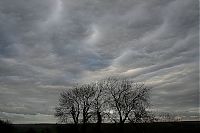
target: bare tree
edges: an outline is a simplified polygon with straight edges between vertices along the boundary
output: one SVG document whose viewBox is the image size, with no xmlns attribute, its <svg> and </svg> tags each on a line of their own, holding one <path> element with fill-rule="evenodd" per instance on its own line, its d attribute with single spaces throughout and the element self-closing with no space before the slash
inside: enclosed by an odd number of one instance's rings
<svg viewBox="0 0 200 133">
<path fill-rule="evenodd" d="M 97 124 L 101 124 L 103 120 L 103 118 L 105 115 L 106 108 L 108 101 L 107 97 L 108 99 L 108 97 L 106 93 L 104 85 L 104 81 L 102 82 L 96 82 L 95 85 L 95 94 L 94 98 L 93 103 L 94 116 L 97 120 L 96 119 Z"/>
<path fill-rule="evenodd" d="M 129 114 L 128 119 L 130 122 L 135 123 L 141 123 L 145 122 L 145 119 L 147 116 L 148 115 L 146 109 L 144 107 L 140 106 L 137 106 L 139 107 L 135 107 L 137 108 L 132 112 Z"/>
<path fill-rule="evenodd" d="M 96 119 L 97 124 L 101 124 L 104 117 L 105 116 L 112 121 L 116 123 L 120 123 L 122 124 L 129 120 L 130 121 L 134 121 L 139 122 L 147 119 L 147 113 L 146 109 L 149 105 L 149 89 L 142 84 L 137 84 L 129 80 L 123 79 L 108 78 L 108 79 L 99 82 L 88 84 L 81 85 L 77 85 L 72 88 L 65 91 L 60 94 L 59 104 L 56 108 L 55 116 L 58 117 L 61 122 L 65 123 L 72 120 L 76 124 L 81 122 L 84 124 L 89 122 L 92 118 Z"/>
<path fill-rule="evenodd" d="M 73 119 L 73 122 L 76 124 L 80 123 L 79 122 L 80 110 L 81 112 L 80 108 L 81 102 L 80 104 L 79 96 L 79 94 L 80 96 L 78 87 L 72 87 L 74 88 L 65 91 L 60 94 L 59 105 L 59 106 L 55 108 L 56 112 L 55 111 L 55 116 L 59 118 L 60 122 L 65 123 L 66 123 L 70 120 Z"/>
<path fill-rule="evenodd" d="M 95 94 L 95 88 L 94 84 L 84 84 L 86 85 L 82 85 L 79 89 L 79 99 L 81 103 L 82 117 L 82 121 L 83 123 L 87 123 L 93 114 L 92 109 L 93 102 Z"/>
<path fill-rule="evenodd" d="M 135 111 L 131 113 L 130 114 L 128 118 L 129 122 L 132 123 L 148 123 L 155 122 L 156 120 L 154 113 L 147 110 L 143 107 L 138 107 L 140 108 L 135 109 Z"/>
<path fill-rule="evenodd" d="M 141 105 L 144 107 L 148 107 L 149 103 L 149 89 L 142 84 L 136 84 L 129 80 L 123 79 L 124 80 L 118 79 L 113 79 L 109 78 L 105 84 L 107 90 L 110 95 L 109 102 L 110 109 L 114 111 L 110 114 L 117 113 L 117 118 L 113 120 L 116 122 L 118 122 L 117 121 L 122 124 L 125 123 L 126 120 L 131 117 L 130 115 L 131 113 L 135 113 L 134 117 L 135 115 L 136 117 L 136 113 L 139 108 L 137 107 Z"/>
<path fill-rule="evenodd" d="M 80 122 L 84 123 L 84 124 L 88 122 L 93 113 L 92 112 L 92 107 L 95 94 L 95 89 L 93 84 L 86 84 L 82 85 L 77 85 L 75 86 L 71 89 L 66 90 L 60 94 L 59 105 L 59 106 L 55 108 L 56 111 L 55 116 L 59 118 L 59 119 L 62 123 L 66 123 L 70 120 L 73 119 L 73 121 L 76 125 L 77 124 Z"/>
</svg>

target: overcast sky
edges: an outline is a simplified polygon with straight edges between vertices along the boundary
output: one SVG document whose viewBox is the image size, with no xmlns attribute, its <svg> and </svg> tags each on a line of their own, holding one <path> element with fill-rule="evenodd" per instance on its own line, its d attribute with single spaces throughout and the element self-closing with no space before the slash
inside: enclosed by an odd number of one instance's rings
<svg viewBox="0 0 200 133">
<path fill-rule="evenodd" d="M 138 82 L 145 82 L 148 86 L 152 87 L 152 109 L 157 111 L 172 112 L 180 112 L 184 119 L 196 119 L 199 111 L 199 72 L 198 68 L 199 62 L 199 41 L 198 26 L 199 0 L 0 0 L 0 118 L 4 119 L 8 119 L 15 123 L 53 123 L 57 121 L 53 116 L 54 108 L 58 102 L 59 93 L 64 89 L 68 88 L 75 83 L 83 83 L 98 80 L 112 75 L 130 78 Z"/>
</svg>

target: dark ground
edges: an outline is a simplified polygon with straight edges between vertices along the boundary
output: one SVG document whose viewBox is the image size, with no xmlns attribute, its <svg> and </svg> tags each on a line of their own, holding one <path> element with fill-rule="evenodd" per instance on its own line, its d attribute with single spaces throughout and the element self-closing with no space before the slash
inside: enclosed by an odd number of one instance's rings
<svg viewBox="0 0 200 133">
<path fill-rule="evenodd" d="M 195 121 L 197 122 L 165 122 L 159 123 L 161 122 L 155 123 L 148 123 L 128 124 L 128 123 L 123 126 L 123 128 L 119 128 L 122 126 L 115 124 L 102 124 L 100 128 L 95 125 L 97 124 L 87 124 L 85 129 L 85 133 L 118 133 L 122 132 L 127 133 L 200 133 L 200 121 Z M 3 126 L 0 125 L 0 133 L 74 133 L 78 132 L 79 133 L 83 133 L 84 130 L 83 125 L 78 125 L 77 127 L 72 124 L 65 124 L 67 125 L 61 124 L 14 124 L 13 125 Z"/>
</svg>

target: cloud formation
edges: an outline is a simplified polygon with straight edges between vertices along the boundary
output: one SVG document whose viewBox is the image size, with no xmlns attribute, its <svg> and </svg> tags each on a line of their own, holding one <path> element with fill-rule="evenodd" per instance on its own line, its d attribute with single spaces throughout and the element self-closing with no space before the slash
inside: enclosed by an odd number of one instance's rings
<svg viewBox="0 0 200 133">
<path fill-rule="evenodd" d="M 52 115 L 59 96 L 59 92 L 77 82 L 81 83 L 101 79 L 113 75 L 130 78 L 136 81 L 143 82 L 152 87 L 152 100 L 153 108 L 163 111 L 172 111 L 183 112 L 189 116 L 193 116 L 198 113 L 199 109 L 199 40 L 198 27 L 199 23 L 198 19 L 199 13 L 198 0 L 170 0 L 166 1 L 154 0 L 145 1 L 143 0 L 41 0 L 31 0 L 27 1 L 21 0 L 0 0 L 0 113 L 0 118 L 10 118 L 14 123 L 42 122 L 46 121 L 51 122 L 55 121 Z"/>
</svg>

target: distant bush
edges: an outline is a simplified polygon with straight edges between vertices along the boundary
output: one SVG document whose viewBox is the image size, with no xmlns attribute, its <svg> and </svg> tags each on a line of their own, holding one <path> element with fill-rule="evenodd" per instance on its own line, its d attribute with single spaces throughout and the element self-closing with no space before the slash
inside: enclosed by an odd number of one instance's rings
<svg viewBox="0 0 200 133">
<path fill-rule="evenodd" d="M 7 120 L 1 120 L 0 118 L 0 125 L 11 125 L 12 124 L 11 121 Z"/>
<path fill-rule="evenodd" d="M 0 131 L 3 132 L 8 133 L 6 132 L 11 133 L 13 131 L 13 127 L 11 121 L 7 120 L 1 120 L 0 118 Z"/>
<path fill-rule="evenodd" d="M 180 117 L 177 115 L 172 113 L 164 112 L 157 112 L 157 114 L 155 114 L 156 122 L 176 122 L 181 121 L 181 117 Z"/>
</svg>

